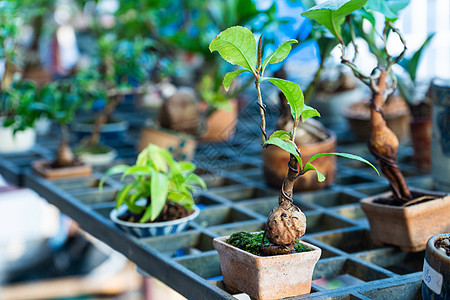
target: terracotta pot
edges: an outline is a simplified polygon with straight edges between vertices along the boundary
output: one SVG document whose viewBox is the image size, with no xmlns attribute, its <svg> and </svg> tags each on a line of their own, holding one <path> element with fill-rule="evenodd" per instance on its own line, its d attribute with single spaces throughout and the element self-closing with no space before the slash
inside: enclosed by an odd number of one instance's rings
<svg viewBox="0 0 450 300">
<path fill-rule="evenodd" d="M 411 192 L 427 195 L 436 196 L 439 198 L 433 200 L 424 202 L 406 207 L 395 206 L 373 203 L 375 199 L 391 197 L 392 192 L 388 192 L 362 199 L 360 203 L 361 207 L 366 215 L 370 225 L 371 238 L 375 243 L 394 245 L 399 247 L 406 252 L 415 252 L 424 250 L 428 239 L 433 235 L 444 232 L 450 231 L 450 220 L 449 216 L 450 208 L 450 195 L 443 193 L 434 192 L 410 188 Z"/>
<path fill-rule="evenodd" d="M 287 168 L 290 157 L 289 153 L 276 146 L 270 146 L 262 151 L 264 166 L 263 171 L 266 182 L 269 186 L 279 189 L 281 186 L 288 172 L 288 168 Z M 336 156 L 325 156 L 314 161 L 314 166 L 328 178 L 323 182 L 318 182 L 316 171 L 310 171 L 298 178 L 294 186 L 294 191 L 302 191 L 322 189 L 328 187 L 334 182 L 336 167 Z M 302 159 L 305 162 L 312 156 L 318 153 L 335 152 L 336 148 L 336 136 L 333 132 L 329 132 L 329 138 L 321 142 L 307 145 L 299 147 Z"/>
<path fill-rule="evenodd" d="M 164 222 L 144 223 L 127 222 L 119 219 L 118 216 L 119 215 L 127 210 L 126 205 L 122 205 L 118 210 L 115 209 L 111 211 L 110 216 L 111 220 L 117 224 L 124 232 L 128 233 L 140 238 L 148 237 L 159 236 L 182 232 L 186 229 L 190 221 L 196 218 L 200 214 L 200 209 L 196 206 L 194 206 L 194 212 L 188 216 L 178 219 Z"/>
<path fill-rule="evenodd" d="M 48 166 L 54 162 L 47 160 L 37 160 L 32 163 L 32 167 L 34 172 L 47 179 L 73 178 L 74 177 L 83 177 L 88 176 L 92 174 L 92 168 L 90 165 L 82 164 L 78 166 L 69 167 L 61 168 L 52 168 Z"/>
<path fill-rule="evenodd" d="M 320 112 L 321 116 L 320 120 L 327 128 L 331 128 L 341 130 L 348 130 L 348 125 L 343 114 L 343 110 L 347 107 L 354 103 L 359 101 L 364 95 L 364 91 L 359 88 L 355 88 L 350 90 L 339 92 L 334 93 L 316 92 L 311 99 L 308 104 L 316 109 Z"/>
<path fill-rule="evenodd" d="M 450 299 L 450 256 L 443 253 L 438 250 L 435 245 L 436 241 L 442 238 L 450 237 L 450 232 L 445 234 L 438 234 L 431 237 L 426 246 L 426 250 L 423 269 L 422 284 L 422 297 L 424 300 L 439 299 Z"/>
<path fill-rule="evenodd" d="M 221 268 L 223 277 L 223 281 L 227 289 L 246 293 L 253 299 L 278 299 L 288 297 L 301 295 L 310 293 L 311 287 L 311 282 L 314 268 L 321 255 L 321 249 L 313 245 L 302 241 L 301 243 L 313 249 L 312 251 L 290 254 L 270 256 L 258 256 L 242 250 L 225 242 L 230 237 L 220 237 L 213 240 L 214 247 L 219 253 Z"/>
<path fill-rule="evenodd" d="M 416 167 L 419 169 L 428 173 L 431 172 L 431 152 L 432 130 L 432 123 L 431 118 L 420 118 L 411 120 L 410 125 L 411 135 L 411 139 L 414 152 L 413 153 L 413 159 Z"/>
<path fill-rule="evenodd" d="M 237 122 L 238 112 L 238 103 L 236 99 L 230 99 L 231 110 L 219 109 L 215 110 L 212 114 L 207 117 L 206 122 L 206 130 L 199 139 L 206 142 L 220 142 L 229 140 L 233 136 L 235 132 Z"/>
<path fill-rule="evenodd" d="M 408 107 L 402 98 L 398 97 L 394 97 L 394 98 L 389 105 L 383 107 L 383 111 L 387 126 L 395 133 L 400 142 L 408 141 L 410 135 L 409 128 L 410 113 Z M 371 130 L 370 125 L 370 101 L 362 101 L 349 106 L 342 111 L 348 121 L 351 129 L 358 141 L 368 141 Z"/>
<path fill-rule="evenodd" d="M 179 133 L 159 127 L 154 126 L 150 127 L 145 125 L 141 130 L 140 141 L 139 139 L 138 149 L 139 153 L 141 151 L 150 144 L 154 144 L 170 151 L 176 160 L 186 160 L 191 161 L 194 155 L 197 143 L 193 137 L 189 135 Z"/>
</svg>

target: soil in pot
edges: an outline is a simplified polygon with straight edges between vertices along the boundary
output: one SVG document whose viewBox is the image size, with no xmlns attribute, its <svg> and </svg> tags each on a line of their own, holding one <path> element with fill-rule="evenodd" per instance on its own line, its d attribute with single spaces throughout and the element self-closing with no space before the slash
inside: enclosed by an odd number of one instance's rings
<svg viewBox="0 0 450 300">
<path fill-rule="evenodd" d="M 276 245 L 270 243 L 267 238 L 264 239 L 264 243 L 262 245 L 262 241 L 264 232 L 262 231 L 257 233 L 239 232 L 232 234 L 226 242 L 229 244 L 247 252 L 260 256 L 267 256 L 278 255 L 278 253 L 274 253 L 269 251 L 265 251 L 261 249 L 270 249 L 272 245 L 274 248 Z M 307 246 L 302 244 L 297 240 L 295 245 L 294 250 L 286 254 L 307 252 L 314 250 Z"/>
<path fill-rule="evenodd" d="M 416 191 L 411 191 L 412 200 L 406 202 L 406 203 L 397 198 L 392 195 L 387 198 L 379 198 L 374 200 L 375 203 L 387 205 L 397 206 L 401 206 L 405 207 L 433 200 L 438 198 L 438 196 L 434 195 L 428 195 L 425 193 L 420 192 Z"/>
<path fill-rule="evenodd" d="M 435 242 L 435 246 L 437 250 L 450 257 L 450 237 L 442 237 Z"/>
<path fill-rule="evenodd" d="M 147 223 L 165 222 L 180 219 L 186 217 L 192 214 L 195 211 L 193 210 L 188 211 L 184 206 L 173 202 L 167 201 L 162 211 L 158 217 L 153 221 L 148 221 Z M 135 214 L 127 210 L 122 214 L 117 217 L 122 221 L 138 223 L 144 214 L 144 211 L 140 214 Z"/>
</svg>

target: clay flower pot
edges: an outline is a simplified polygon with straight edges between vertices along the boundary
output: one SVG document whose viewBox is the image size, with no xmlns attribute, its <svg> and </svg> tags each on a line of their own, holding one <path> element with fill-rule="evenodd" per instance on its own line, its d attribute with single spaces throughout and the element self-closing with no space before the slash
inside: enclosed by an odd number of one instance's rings
<svg viewBox="0 0 450 300">
<path fill-rule="evenodd" d="M 231 110 L 221 109 L 216 110 L 206 118 L 206 127 L 205 132 L 201 135 L 200 140 L 207 142 L 221 142 L 229 140 L 233 136 L 235 132 L 237 122 L 238 112 L 238 103 L 236 99 L 230 99 Z M 203 109 L 206 110 L 206 107 Z"/>
<path fill-rule="evenodd" d="M 92 166 L 85 164 L 81 164 L 74 166 L 70 167 L 58 168 L 52 168 L 51 165 L 54 162 L 47 160 L 37 160 L 32 163 L 32 168 L 35 173 L 47 179 L 59 179 L 64 178 L 83 177 L 88 176 L 92 174 Z"/>
<path fill-rule="evenodd" d="M 169 150 L 176 160 L 186 160 L 191 161 L 195 153 L 197 143 L 193 137 L 189 135 L 183 134 L 156 126 L 144 126 L 141 130 L 140 141 L 139 139 L 138 149 L 139 153 L 141 151 L 150 144 L 153 144 L 165 149 Z"/>
<path fill-rule="evenodd" d="M 445 234 L 438 234 L 431 237 L 426 246 L 426 250 L 423 269 L 422 286 L 422 296 L 424 300 L 439 299 L 450 299 L 450 256 L 443 253 L 438 250 L 435 245 L 438 240 L 442 238 L 450 238 L 450 232 Z"/>
<path fill-rule="evenodd" d="M 431 118 L 419 118 L 411 120 L 410 124 L 411 136 L 411 140 L 414 152 L 413 153 L 413 158 L 415 166 L 419 169 L 429 173 L 431 172 L 431 155 L 432 133 L 432 122 Z"/>
<path fill-rule="evenodd" d="M 410 133 L 409 128 L 410 112 L 408 106 L 402 98 L 393 96 L 395 97 L 388 102 L 383 107 L 384 118 L 388 127 L 395 133 L 401 143 L 409 139 Z M 366 142 L 369 138 L 370 132 L 370 101 L 365 100 L 351 105 L 342 111 L 349 123 L 351 130 L 356 136 L 357 140 Z"/>
<path fill-rule="evenodd" d="M 230 236 L 216 238 L 213 240 L 214 248 L 218 251 L 220 259 L 223 281 L 226 287 L 232 291 L 237 291 L 246 293 L 253 299 L 277 299 L 310 293 L 312 277 L 314 268 L 321 255 L 321 249 L 313 245 L 302 241 L 301 243 L 313 249 L 312 251 L 282 255 L 268 256 L 258 256 L 235 247 L 225 242 Z"/>
<path fill-rule="evenodd" d="M 264 173 L 264 177 L 268 185 L 279 189 L 288 172 L 287 167 L 290 157 L 289 153 L 276 146 L 270 146 L 263 150 Z M 316 172 L 310 171 L 299 177 L 295 183 L 294 187 L 294 191 L 304 191 L 322 189 L 331 185 L 334 181 L 336 166 L 336 156 L 325 156 L 314 161 L 314 165 L 328 178 L 323 182 L 318 182 Z M 316 143 L 300 146 L 301 156 L 304 163 L 312 156 L 318 153 L 335 152 L 336 148 L 336 135 L 332 132 L 328 132 L 329 136 L 326 140 Z"/>
<path fill-rule="evenodd" d="M 399 247 L 406 252 L 415 252 L 424 250 L 428 239 L 433 235 L 444 232 L 450 231 L 450 220 L 449 216 L 450 208 L 450 195 L 442 193 L 433 192 L 417 189 L 411 189 L 411 192 L 424 195 L 437 196 L 436 199 L 420 203 L 405 207 L 388 205 L 376 203 L 373 201 L 380 198 L 387 198 L 392 195 L 392 192 L 388 192 L 369 197 L 361 200 L 360 204 L 370 224 L 371 239 L 376 243 L 394 245 Z"/>
<path fill-rule="evenodd" d="M 115 209 L 111 211 L 110 216 L 111 220 L 117 224 L 122 230 L 139 238 L 150 237 L 165 235 L 169 234 L 178 233 L 186 229 L 190 221 L 196 218 L 200 214 L 200 209 L 196 206 L 194 206 L 194 212 L 188 216 L 180 219 L 162 222 L 146 223 L 139 223 L 123 221 L 118 218 L 118 214 L 119 215 L 127 210 L 127 207 L 124 205 L 117 210 Z"/>
</svg>

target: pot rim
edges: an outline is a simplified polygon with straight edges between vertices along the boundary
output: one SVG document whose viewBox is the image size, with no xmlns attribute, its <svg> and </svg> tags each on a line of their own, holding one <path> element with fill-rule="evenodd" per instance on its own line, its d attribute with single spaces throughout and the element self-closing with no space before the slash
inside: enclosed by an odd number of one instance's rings
<svg viewBox="0 0 450 300">
<path fill-rule="evenodd" d="M 178 137 L 183 137 L 189 139 L 195 140 L 195 137 L 192 135 L 184 133 L 179 132 L 162 127 L 154 123 L 151 119 L 147 119 L 142 127 L 142 130 L 150 130 L 157 131 L 172 135 Z"/>
<path fill-rule="evenodd" d="M 149 223 L 139 223 L 124 221 L 119 219 L 118 216 L 119 212 L 121 212 L 127 209 L 126 205 L 124 203 L 119 209 L 115 209 L 111 210 L 110 215 L 110 219 L 114 222 L 123 226 L 129 227 L 142 228 L 152 228 L 176 225 L 190 221 L 196 218 L 200 214 L 200 210 L 195 204 L 193 210 L 195 211 L 191 215 L 178 219 L 169 221 Z"/>
<path fill-rule="evenodd" d="M 448 256 L 444 254 L 436 248 L 435 244 L 436 240 L 442 237 L 450 237 L 450 233 L 441 233 L 434 235 L 431 237 L 429 239 L 426 246 L 427 250 L 434 251 L 432 252 L 439 254 L 437 255 L 443 259 L 450 261 L 450 256 Z"/>
<path fill-rule="evenodd" d="M 301 243 L 313 249 L 312 251 L 293 253 L 275 255 L 267 256 L 259 256 L 243 250 L 230 244 L 226 243 L 226 240 L 231 236 L 229 235 L 227 236 L 223 236 L 214 238 L 213 241 L 215 243 L 219 243 L 233 249 L 234 250 L 239 252 L 240 253 L 248 255 L 251 257 L 258 259 L 270 259 L 276 257 L 284 257 L 292 255 L 302 255 L 313 253 L 317 253 L 317 252 L 321 253 L 323 251 L 319 247 L 299 239 Z M 251 232 L 254 233 L 258 233 L 256 232 Z"/>
<path fill-rule="evenodd" d="M 410 191 L 421 193 L 425 193 L 424 194 L 438 197 L 438 198 L 424 202 L 405 207 L 401 206 L 395 206 L 384 204 L 378 203 L 374 203 L 374 200 L 388 195 L 392 195 L 392 191 L 389 191 L 370 196 L 364 198 L 360 200 L 360 203 L 363 204 L 380 207 L 393 209 L 400 210 L 410 209 L 415 207 L 426 206 L 427 204 L 436 200 L 439 200 L 446 197 L 450 195 L 450 193 L 431 191 L 423 189 L 413 188 L 413 187 L 409 189 L 411 190 Z"/>
</svg>

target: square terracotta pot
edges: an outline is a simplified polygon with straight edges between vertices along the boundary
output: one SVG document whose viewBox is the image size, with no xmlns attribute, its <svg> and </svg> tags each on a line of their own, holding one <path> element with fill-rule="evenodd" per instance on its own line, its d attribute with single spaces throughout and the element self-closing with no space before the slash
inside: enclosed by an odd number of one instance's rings
<svg viewBox="0 0 450 300">
<path fill-rule="evenodd" d="M 450 194 L 427 191 L 418 189 L 410 189 L 415 192 L 438 197 L 437 199 L 405 207 L 393 206 L 375 203 L 374 200 L 391 196 L 393 192 L 388 192 L 369 197 L 361 200 L 360 204 L 369 221 L 370 225 L 371 238 L 375 243 L 394 245 L 400 247 L 402 251 L 409 252 L 416 252 L 424 250 L 427 242 L 430 237 L 436 234 L 450 231 Z"/>
<path fill-rule="evenodd" d="M 88 165 L 84 164 L 78 166 L 62 168 L 52 169 L 47 166 L 52 162 L 48 160 L 37 160 L 32 163 L 32 167 L 34 172 L 47 179 L 57 179 L 64 178 L 81 177 L 88 176 L 92 174 L 92 167 Z"/>
<path fill-rule="evenodd" d="M 321 254 L 321 249 L 304 241 L 300 242 L 314 250 L 308 252 L 271 256 L 259 256 L 246 252 L 225 242 L 230 236 L 215 238 L 213 242 L 215 248 L 219 254 L 222 273 L 225 286 L 232 291 L 237 291 L 246 293 L 253 299 L 277 299 L 310 293 L 312 276 L 315 265 L 319 259 Z"/>
</svg>

